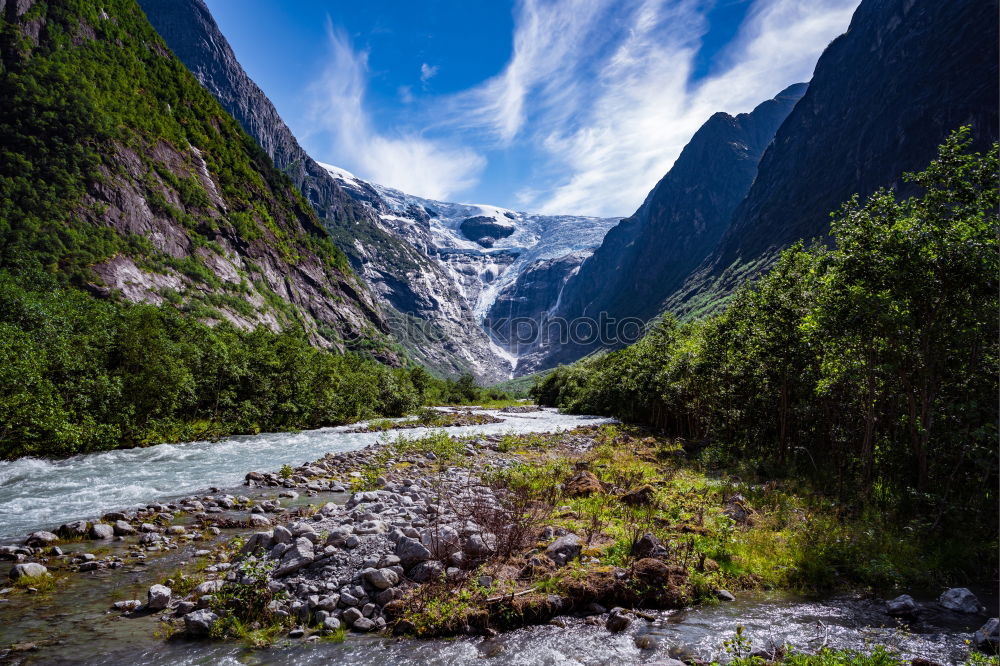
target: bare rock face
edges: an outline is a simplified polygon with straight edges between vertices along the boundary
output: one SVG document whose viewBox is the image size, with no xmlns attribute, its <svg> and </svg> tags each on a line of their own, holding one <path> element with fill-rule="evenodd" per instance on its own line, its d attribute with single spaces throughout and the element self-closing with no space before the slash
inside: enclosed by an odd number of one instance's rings
<svg viewBox="0 0 1000 666">
<path fill-rule="evenodd" d="M 460 225 L 460 230 L 465 237 L 484 247 L 492 247 L 498 239 L 510 237 L 514 232 L 514 226 L 509 223 L 503 223 L 491 217 L 481 216 L 474 216 L 464 220 Z"/>
<path fill-rule="evenodd" d="M 973 2 L 915 2 L 911 0 L 863 0 L 856 11 L 847 32 L 832 42 L 818 61 L 808 90 L 782 125 L 761 160 L 752 187 L 736 211 L 717 248 L 666 303 L 674 311 L 685 312 L 685 302 L 695 291 L 709 290 L 721 295 L 733 290 L 738 282 L 767 268 L 782 249 L 801 239 L 825 238 L 829 231 L 829 214 L 856 192 L 862 199 L 883 186 L 903 197 L 916 193 L 914 186 L 903 182 L 903 173 L 922 170 L 936 155 L 938 146 L 959 126 L 971 124 L 975 150 L 985 151 L 998 137 L 998 41 L 996 0 Z M 754 273 L 733 268 L 756 261 Z"/>
<path fill-rule="evenodd" d="M 554 315 L 570 322 L 582 316 L 597 320 L 602 312 L 608 320 L 636 319 L 640 325 L 660 314 L 664 300 L 680 286 L 687 275 L 707 257 L 722 236 L 736 207 L 748 192 L 756 176 L 758 163 L 778 128 L 807 89 L 805 84 L 795 84 L 749 112 L 735 116 L 717 112 L 696 132 L 669 172 L 660 180 L 639 209 L 608 232 L 601 246 L 568 278 Z M 619 347 L 634 341 L 634 331 L 612 329 L 611 334 L 573 341 L 569 345 L 549 344 L 533 365 L 542 369 L 559 362 L 572 361 L 598 347 Z"/>
</svg>

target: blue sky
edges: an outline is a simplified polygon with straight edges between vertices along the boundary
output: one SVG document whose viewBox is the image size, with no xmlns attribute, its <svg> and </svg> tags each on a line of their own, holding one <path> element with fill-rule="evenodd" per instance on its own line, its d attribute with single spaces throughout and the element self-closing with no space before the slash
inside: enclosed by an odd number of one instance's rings
<svg viewBox="0 0 1000 666">
<path fill-rule="evenodd" d="M 859 0 L 520 0 L 511 4 L 492 0 L 371 0 L 366 3 L 326 0 L 205 0 L 244 67 L 270 99 L 312 157 L 344 168 L 366 179 L 429 198 L 492 204 L 535 212 L 621 216 L 630 214 L 671 165 L 696 129 L 715 111 L 744 112 L 794 82 L 808 80 L 821 49 L 845 29 Z"/>
</svg>

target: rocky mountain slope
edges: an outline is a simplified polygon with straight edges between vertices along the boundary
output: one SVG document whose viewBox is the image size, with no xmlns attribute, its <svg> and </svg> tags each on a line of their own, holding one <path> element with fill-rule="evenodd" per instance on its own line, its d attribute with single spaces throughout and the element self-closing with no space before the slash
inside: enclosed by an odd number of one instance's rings
<svg viewBox="0 0 1000 666">
<path fill-rule="evenodd" d="M 382 218 L 391 211 L 372 188 L 354 190 L 350 197 L 336 180 L 303 150 L 268 98 L 247 75 L 202 0 L 138 0 L 148 18 L 173 51 L 203 85 L 243 126 L 310 202 L 338 246 L 349 258 L 352 266 L 372 288 L 384 311 L 394 335 L 417 360 L 445 374 L 472 372 L 480 381 L 492 382 L 509 377 L 510 367 L 507 359 L 494 348 L 448 271 L 428 255 L 426 247 L 420 244 L 420 235 L 401 234 L 394 220 Z"/>
<path fill-rule="evenodd" d="M 976 148 L 983 150 L 998 137 L 998 8 L 996 0 L 864 0 L 859 6 L 846 33 L 830 44 L 817 63 L 808 91 L 778 131 L 772 145 L 762 159 L 754 186 L 740 205 L 712 257 L 668 301 L 669 308 L 679 313 L 695 311 L 709 301 L 730 292 L 743 280 L 760 272 L 775 259 L 779 250 L 798 240 L 825 236 L 829 228 L 829 215 L 854 193 L 864 197 L 880 187 L 890 187 L 903 197 L 913 193 L 901 180 L 905 172 L 919 170 L 935 156 L 937 148 L 951 131 L 964 124 L 972 125 Z"/>
<path fill-rule="evenodd" d="M 605 314 L 611 331 L 610 319 L 638 318 L 643 323 L 662 313 L 662 303 L 711 252 L 725 230 L 733 212 L 750 189 L 757 171 L 757 165 L 778 127 L 805 92 L 806 84 L 795 84 L 749 112 L 733 116 L 720 112 L 712 116 L 694 135 L 669 172 L 659 181 L 637 212 L 610 230 L 599 248 L 566 283 L 557 307 L 545 315 L 571 322 L 584 317 L 597 321 Z M 595 337 L 585 340 L 570 340 L 558 345 L 546 340 L 525 350 L 524 369 L 531 369 L 537 364 L 574 360 L 596 348 L 617 342 Z"/>
<path fill-rule="evenodd" d="M 557 314 L 567 319 L 607 312 L 617 319 L 636 317 L 643 321 L 666 310 L 689 317 L 720 307 L 735 288 L 771 265 L 782 249 L 799 240 L 826 237 L 830 214 L 855 193 L 863 197 L 880 187 L 890 187 L 903 197 L 913 193 L 902 182 L 902 174 L 926 166 L 948 134 L 962 124 L 972 124 L 978 150 L 997 138 L 997 3 L 993 0 L 965 0 L 943 3 L 926 0 L 863 0 L 847 32 L 830 44 L 819 60 L 807 90 L 792 88 L 753 112 L 765 111 L 758 130 L 720 114 L 710 119 L 636 214 L 611 231 L 602 245 L 565 287 Z M 575 359 L 596 348 L 621 346 L 621 342 L 589 340 L 582 344 L 556 345 L 529 351 L 519 367 L 525 371 Z"/>
<path fill-rule="evenodd" d="M 368 349 L 389 363 L 398 360 L 387 344 L 387 326 L 375 300 L 321 226 L 315 214 L 292 184 L 166 47 L 134 0 L 34 2 L 30 0 L 6 0 L 3 5 L 0 147 L 0 266 L 17 270 L 47 270 L 96 293 L 152 303 L 169 302 L 205 321 L 229 320 L 241 328 L 301 326 L 318 346 Z"/>
<path fill-rule="evenodd" d="M 511 341 L 511 321 L 519 321 L 529 327 L 558 303 L 564 283 L 576 271 L 618 219 L 563 215 L 536 215 L 488 205 L 442 202 L 409 195 L 394 189 L 366 182 L 338 167 L 324 165 L 348 193 L 372 208 L 384 225 L 423 253 L 444 271 L 464 304 L 473 311 L 480 326 L 489 333 L 497 352 L 509 360 L 511 371 L 520 373 L 518 346 Z"/>
</svg>

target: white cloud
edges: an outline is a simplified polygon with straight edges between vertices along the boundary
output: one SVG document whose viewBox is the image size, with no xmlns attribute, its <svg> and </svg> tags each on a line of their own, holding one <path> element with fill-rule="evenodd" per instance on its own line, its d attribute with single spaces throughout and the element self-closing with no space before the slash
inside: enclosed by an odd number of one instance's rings
<svg viewBox="0 0 1000 666">
<path fill-rule="evenodd" d="M 426 63 L 422 63 L 420 70 L 420 82 L 425 83 L 432 78 L 437 74 L 439 70 L 439 66 L 431 66 Z"/>
<path fill-rule="evenodd" d="M 607 215 L 629 215 L 672 164 L 697 128 L 715 112 L 744 113 L 793 82 L 808 81 L 819 54 L 832 39 L 845 30 L 858 0 L 756 0 L 736 38 L 718 60 L 710 75 L 693 83 L 689 77 L 705 30 L 704 3 L 686 0 L 521 0 L 516 15 L 512 58 L 499 75 L 468 91 L 455 95 L 445 104 L 446 124 L 473 133 L 486 131 L 500 148 L 521 142 L 543 148 L 542 178 L 533 177 L 531 187 L 518 191 L 519 204 L 541 212 Z"/>
<path fill-rule="evenodd" d="M 484 158 L 472 149 L 429 139 L 416 132 L 401 131 L 390 134 L 376 131 L 365 107 L 368 66 L 367 51 L 355 52 L 345 34 L 328 25 L 330 57 L 322 76 L 310 88 L 311 103 L 308 116 L 312 126 L 308 134 L 315 144 L 325 140 L 327 145 L 321 156 L 324 160 L 346 168 L 365 179 L 428 198 L 445 199 L 474 185 L 486 163 Z M 402 88 L 398 91 L 402 101 L 412 100 L 412 91 Z"/>
<path fill-rule="evenodd" d="M 377 131 L 363 103 L 368 71 L 366 52 L 355 52 L 344 35 L 330 29 L 331 59 L 321 81 L 313 87 L 312 120 L 318 132 L 329 138 L 328 158 L 373 181 L 432 198 L 447 198 L 474 186 L 486 165 L 482 152 L 520 161 L 520 173 L 505 203 L 538 212 L 604 215 L 631 215 L 657 181 L 667 172 L 695 131 L 715 112 L 744 113 L 792 83 L 809 80 L 819 54 L 833 38 L 845 30 L 859 0 L 754 0 L 734 40 L 713 59 L 710 74 L 691 80 L 701 42 L 708 27 L 705 11 L 711 0 L 518 0 L 511 57 L 500 72 L 470 89 L 444 96 L 415 95 L 408 85 L 397 90 L 411 123 L 423 123 L 418 131 L 404 129 L 392 132 Z M 438 67 L 421 63 L 422 84 L 438 73 Z M 429 137 L 449 136 L 447 142 Z"/>
</svg>

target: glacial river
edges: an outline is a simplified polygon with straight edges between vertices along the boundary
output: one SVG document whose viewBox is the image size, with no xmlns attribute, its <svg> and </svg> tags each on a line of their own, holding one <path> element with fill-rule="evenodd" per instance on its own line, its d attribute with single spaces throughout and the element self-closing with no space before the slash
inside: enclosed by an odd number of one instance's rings
<svg viewBox="0 0 1000 666">
<path fill-rule="evenodd" d="M 0 662 L 6 663 L 3 648 L 15 643 L 35 642 L 37 649 L 6 656 L 17 664 L 64 664 L 236 665 L 243 664 L 370 664 L 380 666 L 411 664 L 598 666 L 653 663 L 672 656 L 727 660 L 722 644 L 742 624 L 757 650 L 787 643 L 811 652 L 822 647 L 866 649 L 875 643 L 887 644 L 910 658 L 919 656 L 945 664 L 961 664 L 968 653 L 966 642 L 986 618 L 931 611 L 915 626 L 904 627 L 885 614 L 880 601 L 851 598 L 815 599 L 780 593 L 738 593 L 737 602 L 655 613 L 653 622 L 637 618 L 625 633 L 614 634 L 576 618 L 566 618 L 563 626 L 530 627 L 491 638 L 421 641 L 352 635 L 342 644 L 284 641 L 269 649 L 254 650 L 238 645 L 163 639 L 161 625 L 154 616 L 125 617 L 107 611 L 113 599 L 144 598 L 148 585 L 194 563 L 193 551 L 203 545 L 188 544 L 137 567 L 68 577 L 57 590 L 22 606 L 24 597 L 0 598 Z M 199 493 L 215 487 L 235 493 L 253 494 L 240 484 L 248 471 L 275 471 L 284 464 L 299 465 L 330 452 L 353 450 L 375 442 L 387 434 L 347 432 L 348 426 L 295 433 L 268 434 L 82 455 L 59 461 L 28 459 L 0 463 L 0 542 L 16 542 L 35 529 L 50 529 L 69 520 L 95 518 L 104 512 Z M 608 421 L 600 418 L 562 415 L 553 410 L 509 415 L 492 410 L 504 423 L 448 429 L 450 433 L 518 433 L 552 431 Z M 121 545 L 67 544 L 68 550 L 118 549 Z M 996 614 L 996 594 L 975 590 Z M 345 501 L 345 495 L 324 495 L 323 501 Z M 396 431 L 415 437 L 426 429 Z M 931 601 L 937 592 L 931 590 L 922 600 Z"/>
</svg>

